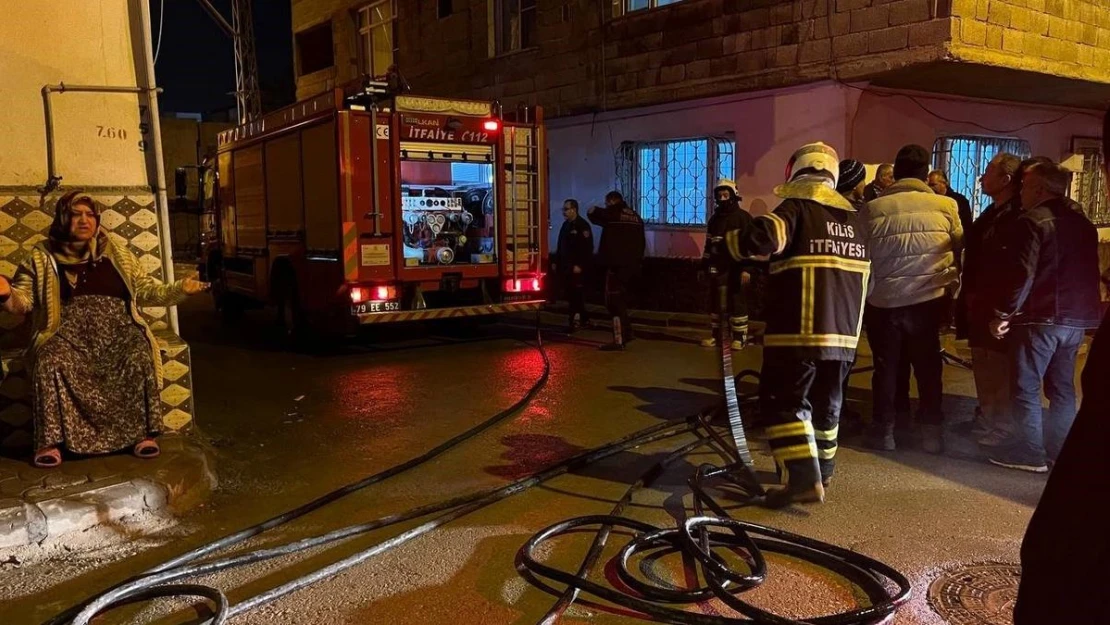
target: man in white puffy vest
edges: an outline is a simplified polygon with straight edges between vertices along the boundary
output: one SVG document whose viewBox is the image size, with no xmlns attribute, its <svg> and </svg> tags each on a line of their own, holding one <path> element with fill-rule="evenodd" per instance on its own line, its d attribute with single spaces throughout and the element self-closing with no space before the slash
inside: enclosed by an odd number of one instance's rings
<svg viewBox="0 0 1110 625">
<path fill-rule="evenodd" d="M 936 194 L 926 183 L 930 167 L 930 153 L 919 145 L 907 145 L 900 150 L 894 164 L 895 182 L 865 208 L 871 243 L 873 292 L 869 295 L 865 319 L 868 340 L 874 356 L 873 394 L 874 398 L 872 424 L 864 442 L 871 449 L 894 451 L 895 393 L 898 362 L 903 354 L 908 354 L 918 385 L 920 404 L 918 419 L 923 449 L 931 454 L 942 451 L 942 365 L 939 335 L 948 309 L 949 291 L 958 281 L 963 233 L 956 200 Z"/>
</svg>

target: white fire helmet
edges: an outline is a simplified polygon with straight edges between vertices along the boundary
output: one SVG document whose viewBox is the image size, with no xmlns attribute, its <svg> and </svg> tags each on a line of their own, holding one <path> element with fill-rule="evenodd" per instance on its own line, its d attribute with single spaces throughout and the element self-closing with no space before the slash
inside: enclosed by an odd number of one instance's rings
<svg viewBox="0 0 1110 625">
<path fill-rule="evenodd" d="M 786 167 L 786 182 L 791 182 L 802 170 L 814 170 L 818 172 L 826 172 L 832 176 L 832 185 L 835 189 L 839 176 L 839 158 L 835 149 L 821 141 L 802 146 L 794 152 Z"/>
<path fill-rule="evenodd" d="M 718 192 L 723 189 L 727 189 L 732 193 L 733 198 L 738 199 L 740 198 L 735 182 L 729 179 L 721 178 L 714 189 L 714 198 Z"/>
</svg>

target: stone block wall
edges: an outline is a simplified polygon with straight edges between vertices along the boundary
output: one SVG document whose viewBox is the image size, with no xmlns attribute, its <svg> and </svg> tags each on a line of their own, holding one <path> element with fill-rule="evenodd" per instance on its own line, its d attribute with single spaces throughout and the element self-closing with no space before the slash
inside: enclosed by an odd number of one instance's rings
<svg viewBox="0 0 1110 625">
<path fill-rule="evenodd" d="M 1057 76 L 1103 82 L 1110 82 L 1110 4 L 1102 0 L 951 0 L 954 29 L 953 54 L 963 60 L 1039 72 Z"/>
<path fill-rule="evenodd" d="M 644 105 L 802 83 L 835 76 L 846 80 L 945 57 L 953 26 L 947 14 L 934 15 L 934 0 L 691 0 L 613 18 L 613 0 L 537 0 L 537 46 L 500 55 L 493 48 L 492 0 L 454 0 L 452 14 L 439 19 L 435 2 L 397 1 L 398 64 L 414 89 L 424 94 L 501 100 L 507 106 L 540 103 L 554 116 Z M 353 8 L 367 5 L 364 0 L 292 0 L 295 33 L 332 18 L 336 66 L 298 79 L 297 98 L 308 97 L 357 77 Z"/>
<path fill-rule="evenodd" d="M 401 16 L 399 38 L 402 67 L 416 89 L 448 95 L 462 93 L 485 99 L 500 99 L 508 105 L 539 102 L 553 116 L 644 105 L 807 82 L 835 75 L 845 80 L 917 62 L 941 59 L 951 35 L 951 21 L 933 17 L 929 0 L 688 0 L 669 6 L 611 18 L 609 0 L 538 1 L 538 47 L 490 58 L 488 0 L 458 0 L 464 9 L 443 20 L 434 20 L 434 6 Z"/>
</svg>

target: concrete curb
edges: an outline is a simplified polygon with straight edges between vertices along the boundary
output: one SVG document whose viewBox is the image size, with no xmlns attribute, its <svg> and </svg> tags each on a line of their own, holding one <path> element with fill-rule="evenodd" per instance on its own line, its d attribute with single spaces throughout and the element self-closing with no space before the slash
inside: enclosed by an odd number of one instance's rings
<svg viewBox="0 0 1110 625">
<path fill-rule="evenodd" d="M 666 327 L 700 328 L 709 329 L 709 314 L 695 313 L 668 312 L 641 310 L 632 310 L 629 314 L 636 323 L 649 326 Z M 608 313 L 605 307 L 597 305 L 587 305 L 587 310 L 594 319 L 608 319 Z M 567 306 L 563 301 L 556 304 L 547 306 L 546 311 L 558 314 L 566 314 Z"/>
<path fill-rule="evenodd" d="M 708 314 L 680 313 L 634 310 L 629 312 L 634 332 L 646 337 L 689 343 L 697 343 L 710 336 L 710 322 Z M 566 326 L 567 306 L 561 302 L 541 310 L 541 319 L 547 324 L 558 326 Z M 587 305 L 587 310 L 591 316 L 591 324 L 600 329 L 611 328 L 611 321 L 605 308 L 597 305 Z M 765 324 L 759 321 L 751 321 L 750 326 L 750 336 L 754 339 L 762 336 Z"/>
<path fill-rule="evenodd" d="M 43 491 L 43 499 L 31 493 L 22 499 L 0 499 L 0 549 L 40 543 L 49 538 L 58 538 L 71 533 L 86 531 L 97 526 L 114 524 L 128 517 L 146 513 L 161 514 L 179 513 L 200 503 L 215 489 L 217 482 L 210 454 L 194 446 L 185 446 L 149 477 L 123 477 L 76 485 L 56 491 Z"/>
</svg>

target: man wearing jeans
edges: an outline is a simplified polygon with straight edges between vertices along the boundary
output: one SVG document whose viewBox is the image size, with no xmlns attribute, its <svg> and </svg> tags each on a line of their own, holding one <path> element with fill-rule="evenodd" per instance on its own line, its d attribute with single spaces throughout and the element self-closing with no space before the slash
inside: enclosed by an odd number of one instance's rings
<svg viewBox="0 0 1110 625">
<path fill-rule="evenodd" d="M 1068 172 L 1055 163 L 1042 161 L 1029 166 L 1023 173 L 1021 195 L 1023 214 L 1015 221 L 1004 257 L 1010 260 L 999 275 L 1000 290 L 995 319 L 990 324 L 991 333 L 998 338 L 1009 335 L 1014 437 L 987 452 L 990 461 L 998 466 L 1040 473 L 1048 471 L 1047 462 L 1055 460 L 1076 415 L 1075 366 L 1084 331 L 1098 326 L 1099 299 L 1098 232 L 1084 214 L 1075 210 L 1065 195 L 1070 181 Z M 1041 397 L 1042 383 L 1049 402 L 1048 411 L 1042 414 Z"/>
<path fill-rule="evenodd" d="M 874 288 L 869 296 L 864 320 L 875 363 L 872 387 L 874 399 L 872 424 L 865 437 L 865 446 L 882 451 L 893 451 L 898 369 L 903 357 L 908 355 L 918 382 L 922 447 L 928 453 L 940 453 L 942 446 L 942 368 L 939 334 L 948 309 L 948 288 L 958 281 L 958 262 L 963 242 L 963 232 L 955 200 L 935 194 L 925 183 L 932 155 L 923 146 L 909 145 L 898 152 L 894 167 L 895 182 L 878 198 L 869 202 L 864 212 L 870 232 Z"/>
<path fill-rule="evenodd" d="M 974 379 L 982 417 L 977 426 L 980 445 L 997 445 L 1009 437 L 1013 429 L 1009 374 L 1008 339 L 995 339 L 989 332 L 989 325 L 994 316 L 996 283 L 1000 268 L 1005 266 L 1006 231 L 1021 214 L 1019 157 L 1001 152 L 993 158 L 980 178 L 982 191 L 993 200 L 965 233 L 965 249 L 959 306 L 957 335 L 966 337 L 972 352 Z"/>
<path fill-rule="evenodd" d="M 1106 593 L 1110 563 L 1110 509 L 1093 502 L 1105 501 L 1110 493 L 1110 454 L 1106 454 L 1106 443 L 1110 435 L 1110 327 L 1105 317 L 1092 343 L 1082 375 L 1083 402 L 1028 527 L 1021 549 L 1022 574 L 1014 612 L 1014 625 L 1042 625 L 1046 623 L 1110 623 L 1110 605 Z M 1104 119 L 1102 138 L 1103 168 L 1110 160 L 1110 114 L 1109 110 Z"/>
</svg>

